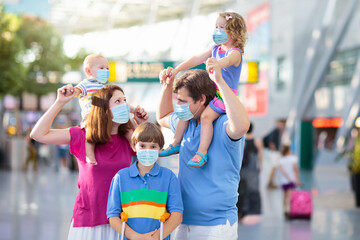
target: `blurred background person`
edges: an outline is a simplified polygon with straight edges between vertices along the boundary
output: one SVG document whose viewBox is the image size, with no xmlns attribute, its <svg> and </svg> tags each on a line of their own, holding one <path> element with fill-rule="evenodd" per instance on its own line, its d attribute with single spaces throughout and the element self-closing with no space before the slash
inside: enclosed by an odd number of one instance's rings
<svg viewBox="0 0 360 240">
<path fill-rule="evenodd" d="M 279 160 L 279 167 L 281 174 L 281 185 L 284 193 L 283 196 L 283 208 L 285 216 L 289 217 L 290 207 L 290 199 L 292 191 L 297 187 L 295 186 L 301 186 L 301 182 L 299 177 L 298 160 L 297 156 L 292 154 L 291 153 L 290 146 L 288 145 L 283 145 L 281 151 L 281 157 Z"/>
<path fill-rule="evenodd" d="M 270 172 L 269 178 L 267 186 L 269 189 L 273 189 L 277 187 L 277 186 L 274 182 L 276 172 L 280 155 L 279 151 L 280 151 L 281 142 L 283 134 L 285 130 L 285 128 L 286 120 L 277 120 L 276 125 L 276 127 L 267 135 L 263 138 L 263 143 L 264 147 L 271 151 L 268 152 L 270 156 L 272 167 L 271 171 Z"/>
<path fill-rule="evenodd" d="M 244 224 L 249 225 L 256 224 L 260 222 L 261 218 L 260 216 L 261 212 L 261 198 L 259 190 L 259 174 L 262 167 L 263 151 L 263 145 L 261 139 L 255 139 L 253 135 L 253 125 L 251 122 L 249 129 L 246 135 L 245 142 L 244 154 L 240 174 L 240 180 L 238 192 L 239 192 L 239 199 L 237 204 L 238 210 L 239 221 Z"/>
<path fill-rule="evenodd" d="M 33 128 L 29 128 L 26 135 L 27 149 L 27 156 L 24 163 L 22 168 L 24 172 L 28 170 L 29 163 L 31 163 L 33 167 L 33 171 L 36 172 L 38 171 L 38 152 L 36 144 L 36 142 L 33 138 L 32 140 L 29 135 L 32 129 Z"/>
</svg>

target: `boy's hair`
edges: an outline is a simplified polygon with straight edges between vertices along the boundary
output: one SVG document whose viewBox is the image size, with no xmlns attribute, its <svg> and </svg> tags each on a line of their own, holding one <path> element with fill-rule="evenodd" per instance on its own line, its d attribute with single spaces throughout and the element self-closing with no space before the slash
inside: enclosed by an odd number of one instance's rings
<svg viewBox="0 0 360 240">
<path fill-rule="evenodd" d="M 219 16 L 224 17 L 226 21 L 225 27 L 225 31 L 231 38 L 234 42 L 234 46 L 238 47 L 241 51 L 243 53 L 244 53 L 244 49 L 245 43 L 247 39 L 247 29 L 246 24 L 244 19 L 240 14 L 233 12 L 224 12 L 219 14 Z"/>
<path fill-rule="evenodd" d="M 131 143 L 134 147 L 139 141 L 144 142 L 149 142 L 156 143 L 159 145 L 160 149 L 162 149 L 164 145 L 164 137 L 160 129 L 156 124 L 149 122 L 144 122 L 139 125 L 135 130 L 131 138 Z"/>
<path fill-rule="evenodd" d="M 105 57 L 99 54 L 91 54 L 87 56 L 84 60 L 83 64 L 84 72 L 86 73 L 85 69 L 87 68 L 91 68 L 93 66 L 94 62 L 94 60 L 99 59 L 97 58 L 102 58 L 106 59 Z"/>
<path fill-rule="evenodd" d="M 205 106 L 207 106 L 211 100 L 215 97 L 216 91 L 215 85 L 213 81 L 209 77 L 208 73 L 204 70 L 198 69 L 192 69 L 183 73 L 175 82 L 173 88 L 173 93 L 177 93 L 180 88 L 185 87 L 188 91 L 190 97 L 197 101 L 202 99 L 202 95 L 204 94 L 206 98 Z"/>
<path fill-rule="evenodd" d="M 286 156 L 290 151 L 290 146 L 288 145 L 283 145 L 281 149 L 281 152 L 282 156 Z"/>
<path fill-rule="evenodd" d="M 104 144 L 111 140 L 112 119 L 113 117 L 111 110 L 109 107 L 109 102 L 115 91 L 118 90 L 124 93 L 124 92 L 119 86 L 115 85 L 107 85 L 97 91 L 92 97 L 92 105 L 90 111 L 88 115 L 86 131 L 86 140 L 91 143 L 96 144 Z M 118 134 L 123 137 L 132 127 L 130 120 L 126 123 L 120 125 L 118 129 Z"/>
</svg>

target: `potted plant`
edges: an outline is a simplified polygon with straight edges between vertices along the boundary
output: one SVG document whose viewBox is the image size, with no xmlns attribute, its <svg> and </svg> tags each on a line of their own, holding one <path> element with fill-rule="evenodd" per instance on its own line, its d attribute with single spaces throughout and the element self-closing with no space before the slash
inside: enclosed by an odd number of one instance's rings
<svg viewBox="0 0 360 240">
<path fill-rule="evenodd" d="M 354 143 L 354 147 L 352 153 L 350 154 L 349 169 L 351 174 L 351 178 L 352 188 L 355 194 L 356 206 L 360 208 L 360 139 L 359 128 L 354 131 L 355 138 Z"/>
<path fill-rule="evenodd" d="M 354 191 L 356 207 L 360 207 L 360 128 L 353 128 L 351 132 L 351 136 L 348 140 L 347 138 L 345 143 L 346 149 L 342 149 L 338 155 L 337 156 L 335 160 L 348 159 L 349 162 L 348 167 L 350 174 L 350 179 L 352 190 Z"/>
</svg>

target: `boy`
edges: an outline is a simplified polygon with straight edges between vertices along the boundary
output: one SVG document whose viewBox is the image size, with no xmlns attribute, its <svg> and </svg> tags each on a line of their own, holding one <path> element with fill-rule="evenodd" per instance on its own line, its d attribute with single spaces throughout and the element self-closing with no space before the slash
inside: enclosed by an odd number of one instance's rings
<svg viewBox="0 0 360 240">
<path fill-rule="evenodd" d="M 182 221 L 183 206 L 181 196 L 179 184 L 175 175 L 171 170 L 159 166 L 156 162 L 158 155 L 164 144 L 164 138 L 159 128 L 153 123 L 146 122 L 139 125 L 135 130 L 131 139 L 131 143 L 137 154 L 138 161 L 129 167 L 121 170 L 114 176 L 110 188 L 107 207 L 107 216 L 112 227 L 121 235 L 122 224 L 119 216 L 121 212 L 125 212 L 128 218 L 125 229 L 125 239 L 137 239 L 141 237 L 149 239 L 159 239 L 160 235 L 159 222 L 159 217 L 168 211 L 171 215 L 164 225 L 163 237 L 168 240 L 171 239 L 169 235 Z"/>
</svg>

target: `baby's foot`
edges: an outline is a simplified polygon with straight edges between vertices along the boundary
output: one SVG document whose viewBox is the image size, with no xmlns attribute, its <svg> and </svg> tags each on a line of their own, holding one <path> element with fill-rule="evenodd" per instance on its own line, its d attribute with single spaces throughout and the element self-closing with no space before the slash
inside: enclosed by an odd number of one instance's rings
<svg viewBox="0 0 360 240">
<path fill-rule="evenodd" d="M 86 156 L 86 162 L 92 165 L 97 165 L 97 161 L 96 161 L 95 157 L 90 156 Z"/>
</svg>

